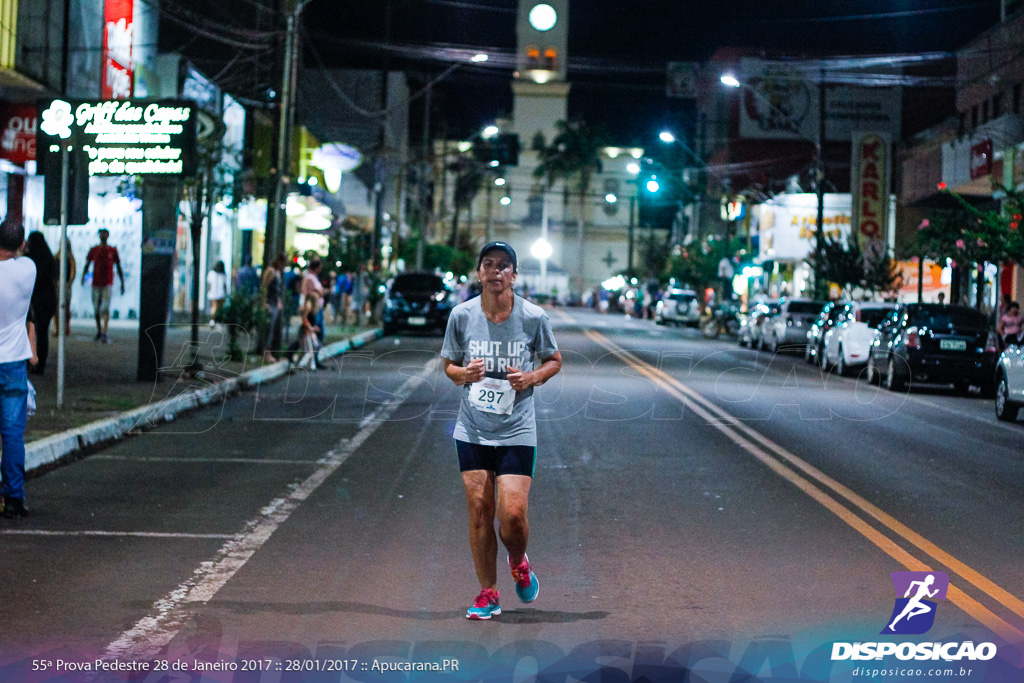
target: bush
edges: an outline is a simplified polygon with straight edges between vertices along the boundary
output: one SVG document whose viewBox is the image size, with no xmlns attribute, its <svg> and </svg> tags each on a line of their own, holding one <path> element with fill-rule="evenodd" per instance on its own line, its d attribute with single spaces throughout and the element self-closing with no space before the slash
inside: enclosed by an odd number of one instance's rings
<svg viewBox="0 0 1024 683">
<path fill-rule="evenodd" d="M 240 348 L 238 338 L 240 333 L 244 332 L 250 335 L 250 340 L 263 338 L 269 327 L 271 319 L 269 311 L 259 303 L 258 297 L 250 296 L 240 291 L 234 291 L 217 312 L 215 320 L 227 327 L 229 338 L 229 345 L 228 354 L 232 360 L 242 360 L 246 353 L 254 350 L 252 343 L 248 344 L 246 349 Z"/>
</svg>

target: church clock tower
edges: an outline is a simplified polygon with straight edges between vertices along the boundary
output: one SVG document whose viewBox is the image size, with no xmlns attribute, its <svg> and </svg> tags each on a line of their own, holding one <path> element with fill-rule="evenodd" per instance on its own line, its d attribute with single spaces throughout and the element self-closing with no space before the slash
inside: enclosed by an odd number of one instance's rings
<svg viewBox="0 0 1024 683">
<path fill-rule="evenodd" d="M 513 126 L 524 149 L 531 149 L 538 132 L 544 136 L 545 143 L 549 143 L 556 134 L 556 121 L 567 120 L 567 99 L 569 88 L 567 81 L 568 12 L 570 0 L 520 0 L 518 5 L 516 69 L 512 86 L 514 97 Z"/>
</svg>

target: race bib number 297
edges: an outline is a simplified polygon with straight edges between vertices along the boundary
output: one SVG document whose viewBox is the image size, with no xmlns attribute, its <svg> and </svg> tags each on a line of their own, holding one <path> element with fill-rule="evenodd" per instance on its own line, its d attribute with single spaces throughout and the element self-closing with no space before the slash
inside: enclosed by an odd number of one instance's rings
<svg viewBox="0 0 1024 683">
<path fill-rule="evenodd" d="M 470 401 L 475 408 L 483 412 L 495 414 L 512 414 L 515 397 L 515 393 L 508 380 L 486 378 L 470 385 Z"/>
</svg>

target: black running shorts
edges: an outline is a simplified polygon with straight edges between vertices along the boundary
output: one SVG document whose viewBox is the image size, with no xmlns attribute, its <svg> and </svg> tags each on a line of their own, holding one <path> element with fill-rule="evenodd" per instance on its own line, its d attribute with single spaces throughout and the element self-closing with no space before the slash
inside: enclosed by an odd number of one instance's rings
<svg viewBox="0 0 1024 683">
<path fill-rule="evenodd" d="M 459 440 L 455 440 L 461 472 L 477 470 L 486 470 L 494 472 L 498 476 L 507 474 L 520 475 L 532 477 L 534 472 L 536 448 L 532 446 L 513 445 L 505 446 L 492 446 L 469 443 Z"/>
</svg>

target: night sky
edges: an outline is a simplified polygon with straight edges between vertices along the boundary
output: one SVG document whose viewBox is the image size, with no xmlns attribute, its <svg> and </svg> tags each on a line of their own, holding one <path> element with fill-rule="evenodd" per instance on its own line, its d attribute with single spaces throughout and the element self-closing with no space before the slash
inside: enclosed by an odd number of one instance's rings
<svg viewBox="0 0 1024 683">
<path fill-rule="evenodd" d="M 666 61 L 702 61 L 720 47 L 750 47 L 784 51 L 788 54 L 887 54 L 954 50 L 999 19 L 999 0 L 847 0 L 843 2 L 747 0 L 578 0 L 570 9 L 570 115 L 603 125 L 622 143 L 647 144 L 662 125 L 689 128 L 693 116 L 685 102 L 664 97 Z M 453 47 L 484 51 L 494 55 L 486 65 L 462 67 L 436 89 L 434 120 L 453 137 L 465 135 L 511 110 L 511 57 L 514 46 L 514 0 L 369 0 L 313 0 L 303 12 L 304 64 L 316 68 L 320 62 L 331 68 L 380 68 L 384 65 L 409 72 L 413 88 L 451 65 Z M 225 69 L 224 79 L 258 101 L 272 81 L 268 72 L 261 79 L 247 78 L 239 71 L 269 58 L 216 46 L 215 41 L 188 32 L 177 23 L 163 22 L 161 44 L 167 50 L 188 42 L 183 52 L 200 59 L 200 66 L 210 74 Z M 268 29 L 273 20 L 265 16 L 259 28 L 255 0 L 226 0 L 215 5 L 199 0 L 177 0 L 166 14 L 188 8 L 197 16 L 209 16 L 218 30 L 228 27 Z M 413 136 L 419 135 L 417 106 L 412 107 Z"/>
</svg>

